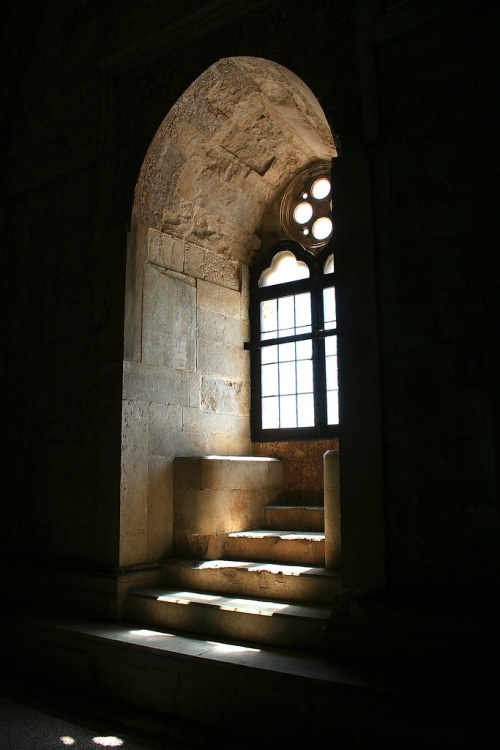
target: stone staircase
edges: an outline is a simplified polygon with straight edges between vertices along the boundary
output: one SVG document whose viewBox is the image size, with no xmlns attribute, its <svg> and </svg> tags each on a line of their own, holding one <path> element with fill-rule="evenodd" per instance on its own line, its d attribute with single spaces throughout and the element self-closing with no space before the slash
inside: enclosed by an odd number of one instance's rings
<svg viewBox="0 0 500 750">
<path fill-rule="evenodd" d="M 264 528 L 228 532 L 225 536 L 223 559 L 171 559 L 164 563 L 164 586 L 130 591 L 126 600 L 124 615 L 128 618 L 154 627 L 260 644 L 298 648 L 313 648 L 318 645 L 331 611 L 329 601 L 332 594 L 340 588 L 340 574 L 325 568 L 324 509 L 316 506 L 271 504 L 264 508 Z"/>
</svg>

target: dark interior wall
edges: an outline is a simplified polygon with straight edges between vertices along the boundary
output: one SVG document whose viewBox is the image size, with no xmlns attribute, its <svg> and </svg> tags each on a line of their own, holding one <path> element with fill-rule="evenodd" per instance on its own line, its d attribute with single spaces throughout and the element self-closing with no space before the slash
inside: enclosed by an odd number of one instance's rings
<svg viewBox="0 0 500 750">
<path fill-rule="evenodd" d="M 494 423 L 495 396 L 498 392 L 497 330 L 497 240 L 495 230 L 497 166 L 490 83 L 495 64 L 494 39 L 499 26 L 497 9 L 480 4 L 464 4 L 399 38 L 381 38 L 375 50 L 379 128 L 378 142 L 373 151 L 373 198 L 380 321 L 383 398 L 388 569 L 392 586 L 401 590 L 407 587 L 456 595 L 461 591 L 484 592 L 498 564 L 498 513 L 495 477 L 495 461 L 498 433 Z"/>
<path fill-rule="evenodd" d="M 3 81 L 2 148 L 5 159 L 2 219 L 3 275 L 2 287 L 4 375 L 8 393 L 4 429 L 8 492 L 2 505 L 3 551 L 113 565 L 118 559 L 121 381 L 126 240 L 135 183 L 147 148 L 166 113 L 193 80 L 221 56 L 252 55 L 276 61 L 293 71 L 314 91 L 345 154 L 367 152 L 370 164 L 383 414 L 385 513 L 388 579 L 394 589 L 474 592 L 498 568 L 494 409 L 498 391 L 494 287 L 492 70 L 496 9 L 493 2 L 396 2 L 377 12 L 377 3 L 338 1 L 307 4 L 296 2 L 138 2 L 134 0 L 47 2 L 11 2 L 3 33 L 6 76 Z"/>
</svg>

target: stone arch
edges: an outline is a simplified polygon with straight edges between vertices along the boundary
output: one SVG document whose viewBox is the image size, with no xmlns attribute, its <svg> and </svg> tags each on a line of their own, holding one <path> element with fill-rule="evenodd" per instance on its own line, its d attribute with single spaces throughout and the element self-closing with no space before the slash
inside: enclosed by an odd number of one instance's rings
<svg viewBox="0 0 500 750">
<path fill-rule="evenodd" d="M 123 404 L 120 564 L 139 565 L 171 554 L 173 537 L 172 460 L 176 455 L 218 454 L 241 455 L 250 454 L 249 409 L 250 405 L 248 353 L 242 347 L 248 336 L 248 266 L 256 255 L 281 237 L 278 200 L 293 175 L 314 162 L 329 160 L 337 154 L 334 138 L 317 98 L 297 76 L 275 62 L 250 57 L 220 59 L 195 80 L 167 114 L 149 148 L 137 182 L 128 247 Z"/>
</svg>

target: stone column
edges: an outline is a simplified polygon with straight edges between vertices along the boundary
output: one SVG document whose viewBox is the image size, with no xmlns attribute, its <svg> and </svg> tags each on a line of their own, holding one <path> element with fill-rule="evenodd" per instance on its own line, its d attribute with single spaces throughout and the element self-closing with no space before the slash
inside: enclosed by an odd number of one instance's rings
<svg viewBox="0 0 500 750">
<path fill-rule="evenodd" d="M 339 454 L 339 450 L 329 450 L 324 455 L 324 508 L 325 530 L 325 567 L 331 569 L 339 569 L 341 562 L 340 493 Z"/>
</svg>

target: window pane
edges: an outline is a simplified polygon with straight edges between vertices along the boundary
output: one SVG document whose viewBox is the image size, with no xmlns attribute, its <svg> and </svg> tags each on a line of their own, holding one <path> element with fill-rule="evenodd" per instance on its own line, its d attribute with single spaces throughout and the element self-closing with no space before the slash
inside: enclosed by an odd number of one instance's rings
<svg viewBox="0 0 500 750">
<path fill-rule="evenodd" d="M 335 292 L 335 287 L 329 287 L 323 290 L 324 316 L 324 326 L 325 330 L 336 328 L 336 315 Z"/>
<path fill-rule="evenodd" d="M 265 365 L 261 368 L 262 372 L 262 396 L 267 396 L 278 395 L 278 365 L 274 364 L 268 364 L 270 365 Z"/>
<path fill-rule="evenodd" d="M 294 315 L 294 297 L 292 296 L 280 298 L 278 301 L 278 323 L 280 336 L 293 335 L 295 326 Z"/>
<path fill-rule="evenodd" d="M 296 326 L 298 327 L 311 326 L 311 297 L 310 293 L 304 293 L 295 296 Z"/>
<path fill-rule="evenodd" d="M 325 338 L 325 352 L 326 356 L 332 356 L 337 354 L 337 335 L 332 335 Z"/>
<path fill-rule="evenodd" d="M 304 359 L 308 359 L 312 358 L 312 342 L 309 338 L 309 340 L 300 341 L 296 343 L 297 359 L 299 360 Z"/>
<path fill-rule="evenodd" d="M 262 398 L 262 429 L 271 429 L 279 427 L 279 397 Z"/>
<path fill-rule="evenodd" d="M 337 389 L 331 391 L 327 391 L 327 422 L 329 425 L 338 424 L 339 422 L 339 416 L 338 393 Z"/>
<path fill-rule="evenodd" d="M 261 354 L 261 364 L 267 364 L 277 362 L 277 345 L 267 346 L 262 347 Z"/>
<path fill-rule="evenodd" d="M 274 335 L 262 336 L 261 338 L 276 338 L 277 322 L 277 299 L 272 299 L 270 300 L 265 300 L 260 303 L 260 309 L 261 331 L 262 334 L 273 331 Z"/>
<path fill-rule="evenodd" d="M 313 377 L 312 360 L 302 360 L 297 363 L 297 393 L 313 393 Z"/>
<path fill-rule="evenodd" d="M 269 267 L 262 272 L 259 281 L 259 286 L 264 287 L 296 280 L 307 278 L 310 276 L 308 265 L 302 261 L 298 261 L 293 253 L 287 249 L 276 254 L 273 258 Z"/>
<path fill-rule="evenodd" d="M 313 394 L 298 395 L 298 427 L 307 427 L 314 426 L 314 399 Z"/>
<path fill-rule="evenodd" d="M 285 428 L 290 428 L 297 427 L 297 399 L 295 395 L 280 397 L 280 427 Z"/>
<path fill-rule="evenodd" d="M 325 358 L 326 368 L 326 374 L 327 390 L 338 389 L 338 381 L 337 356 L 329 356 Z"/>
<path fill-rule="evenodd" d="M 294 341 L 289 343 L 279 345 L 279 362 L 291 361 L 295 361 L 295 345 Z"/>
<path fill-rule="evenodd" d="M 295 362 L 287 362 L 279 365 L 279 389 L 280 395 L 287 394 L 294 394 L 296 391 Z"/>
</svg>

